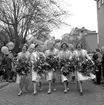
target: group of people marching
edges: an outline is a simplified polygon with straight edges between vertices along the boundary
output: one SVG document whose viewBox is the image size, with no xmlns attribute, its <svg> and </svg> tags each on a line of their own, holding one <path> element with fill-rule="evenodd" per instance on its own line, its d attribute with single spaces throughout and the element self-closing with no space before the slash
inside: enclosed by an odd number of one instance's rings
<svg viewBox="0 0 104 105">
<path fill-rule="evenodd" d="M 29 72 L 23 72 L 21 73 L 17 72 L 17 83 L 19 83 L 20 90 L 18 94 L 18 96 L 22 95 L 24 86 L 27 93 L 28 92 L 29 80 L 28 81 L 29 77 L 30 77 L 33 83 L 34 89 L 33 95 L 34 93 L 34 96 L 37 92 L 37 86 L 39 86 L 40 88 L 40 90 L 42 90 L 41 86 L 42 84 L 42 79 L 46 79 L 49 85 L 48 86 L 48 93 L 49 95 L 52 91 L 52 85 L 55 91 L 56 90 L 55 85 L 55 81 L 57 76 L 61 77 L 61 81 L 64 85 L 64 93 L 67 93 L 69 89 L 69 81 L 71 77 L 74 80 L 76 80 L 80 90 L 80 94 L 82 95 L 83 94 L 82 85 L 82 81 L 89 80 L 96 78 L 92 73 L 89 73 L 89 75 L 84 75 L 78 70 L 73 70 L 67 75 L 65 75 L 61 72 L 63 72 L 62 65 L 60 69 L 60 70 L 51 69 L 46 71 L 42 74 L 40 75 L 37 70 L 34 70 L 34 68 L 36 69 L 35 65 L 36 65 L 39 58 L 41 56 L 45 59 L 49 56 L 51 55 L 59 59 L 59 62 L 63 60 L 63 59 L 67 59 L 72 60 L 73 58 L 77 60 L 83 59 L 83 61 L 87 60 L 91 61 L 92 64 L 94 64 L 93 60 L 90 57 L 87 53 L 87 51 L 83 49 L 82 48 L 81 44 L 79 42 L 76 46 L 76 49 L 72 52 L 69 47 L 67 43 L 63 42 L 61 45 L 61 49 L 59 50 L 53 45 L 50 49 L 46 50 L 43 52 L 42 52 L 39 44 L 31 44 L 30 46 L 24 45 L 23 44 L 22 50 L 19 54 L 18 52 L 17 61 L 17 62 L 23 65 L 24 61 L 26 65 L 23 67 L 27 67 L 25 66 L 29 65 L 29 68 L 25 69 Z M 18 69 L 19 67 L 16 68 L 18 72 Z M 60 68 L 55 68 L 58 69 Z M 53 82 L 53 86 L 52 84 Z"/>
</svg>

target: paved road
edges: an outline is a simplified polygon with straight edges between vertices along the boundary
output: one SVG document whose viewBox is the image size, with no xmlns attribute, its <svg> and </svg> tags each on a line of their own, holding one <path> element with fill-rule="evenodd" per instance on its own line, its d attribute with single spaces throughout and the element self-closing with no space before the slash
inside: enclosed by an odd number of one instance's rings
<svg viewBox="0 0 104 105">
<path fill-rule="evenodd" d="M 83 82 L 84 94 L 83 96 L 80 96 L 78 92 L 75 84 L 70 84 L 70 91 L 66 94 L 63 93 L 63 85 L 61 84 L 57 84 L 56 89 L 57 87 L 57 91 L 53 92 L 49 95 L 48 93 L 47 95 L 47 85 L 45 85 L 44 84 L 43 89 L 42 91 L 38 91 L 38 93 L 35 97 L 32 93 L 33 92 L 33 88 L 31 85 L 29 89 L 30 90 L 29 93 L 26 93 L 21 96 L 17 96 L 18 92 L 18 85 L 14 83 L 11 84 L 1 89 L 0 90 L 0 105 L 104 105 L 104 89 L 99 85 L 100 86 L 92 84 L 92 82 L 85 82 L 84 84 Z"/>
</svg>

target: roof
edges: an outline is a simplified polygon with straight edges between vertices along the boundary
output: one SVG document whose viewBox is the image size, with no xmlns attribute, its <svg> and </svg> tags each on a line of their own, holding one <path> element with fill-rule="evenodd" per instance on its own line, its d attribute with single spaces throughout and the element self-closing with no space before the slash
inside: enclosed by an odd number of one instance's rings
<svg viewBox="0 0 104 105">
<path fill-rule="evenodd" d="M 77 27 L 73 29 L 72 30 L 70 34 L 76 36 L 82 33 L 83 34 L 84 32 L 84 35 L 93 34 L 95 35 L 96 33 L 97 35 L 96 31 L 92 31 L 85 28 L 86 27 L 78 28 Z"/>
</svg>

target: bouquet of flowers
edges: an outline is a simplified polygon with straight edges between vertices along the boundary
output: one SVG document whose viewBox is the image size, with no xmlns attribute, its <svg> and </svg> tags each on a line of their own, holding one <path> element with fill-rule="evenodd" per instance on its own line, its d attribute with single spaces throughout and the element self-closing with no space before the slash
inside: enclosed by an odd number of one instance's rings
<svg viewBox="0 0 104 105">
<path fill-rule="evenodd" d="M 33 68 L 35 72 L 36 72 L 40 75 L 44 73 L 45 69 L 44 62 L 45 64 L 45 60 L 44 57 L 40 56 L 34 64 L 34 68 Z"/>
<path fill-rule="evenodd" d="M 86 70 L 85 73 L 89 74 L 90 72 L 95 73 L 95 69 L 97 69 L 95 64 L 93 64 L 91 60 L 87 60 L 87 62 L 86 60 L 84 64 L 83 62 L 83 71 L 85 69 Z"/>
<path fill-rule="evenodd" d="M 71 60 L 67 59 L 61 59 L 60 62 L 60 68 L 63 75 L 66 76 L 73 70 L 74 70 L 74 65 L 72 64 L 74 64 Z"/>
<path fill-rule="evenodd" d="M 28 75 L 26 74 L 30 73 L 30 68 L 29 64 L 26 60 L 25 58 L 25 60 L 21 59 L 20 59 L 17 64 L 16 67 L 16 72 L 20 75 Z"/>
<path fill-rule="evenodd" d="M 47 57 L 45 61 L 46 65 L 46 70 L 50 71 L 48 70 L 54 70 L 54 71 L 58 70 L 59 66 L 59 61 L 58 57 L 56 57 L 51 55 Z"/>
<path fill-rule="evenodd" d="M 91 69 L 92 71 L 94 66 L 92 62 L 90 62 L 92 61 L 87 59 L 83 60 L 82 59 L 80 60 L 81 59 L 75 61 L 76 63 L 75 64 L 76 70 L 80 72 L 85 75 L 89 75 L 90 72 L 92 72 Z"/>
</svg>

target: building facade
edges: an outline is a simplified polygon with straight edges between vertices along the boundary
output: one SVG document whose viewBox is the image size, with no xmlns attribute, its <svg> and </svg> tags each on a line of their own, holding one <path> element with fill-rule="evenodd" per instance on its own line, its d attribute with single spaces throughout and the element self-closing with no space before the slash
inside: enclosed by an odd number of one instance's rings
<svg viewBox="0 0 104 105">
<path fill-rule="evenodd" d="M 98 27 L 99 41 L 99 45 L 100 47 L 104 46 L 104 0 L 95 0 L 97 5 L 97 11 L 98 23 Z"/>
<path fill-rule="evenodd" d="M 98 40 L 97 42 L 98 39 L 96 31 L 91 31 L 85 28 L 86 27 L 78 28 L 77 27 L 73 30 L 72 30 L 71 34 L 70 32 L 71 36 L 75 37 L 73 38 L 82 43 L 83 48 L 90 52 L 94 51 L 97 47 L 98 49 Z M 80 36 L 82 36 L 82 38 L 80 40 L 76 39 Z"/>
</svg>

